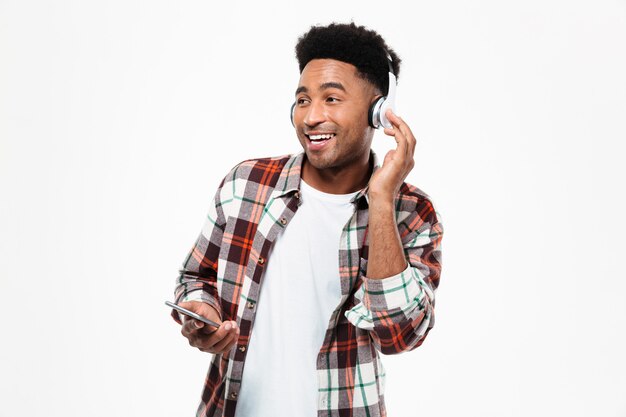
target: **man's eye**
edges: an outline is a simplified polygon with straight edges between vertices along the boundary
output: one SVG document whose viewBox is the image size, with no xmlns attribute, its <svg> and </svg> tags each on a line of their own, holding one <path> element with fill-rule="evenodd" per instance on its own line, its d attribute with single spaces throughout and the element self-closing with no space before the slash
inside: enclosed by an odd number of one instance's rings
<svg viewBox="0 0 626 417">
<path fill-rule="evenodd" d="M 332 102 L 337 102 L 340 100 L 337 98 L 333 97 L 329 97 L 328 96 L 327 101 Z"/>
<path fill-rule="evenodd" d="M 301 105 L 306 103 L 307 101 L 307 99 L 301 98 L 300 99 L 296 99 L 298 100 L 296 101 L 298 105 Z"/>
</svg>

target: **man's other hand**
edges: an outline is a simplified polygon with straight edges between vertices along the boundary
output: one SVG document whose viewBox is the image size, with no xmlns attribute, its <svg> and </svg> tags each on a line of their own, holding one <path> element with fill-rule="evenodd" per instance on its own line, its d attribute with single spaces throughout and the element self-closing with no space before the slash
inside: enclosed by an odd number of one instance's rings
<svg viewBox="0 0 626 417">
<path fill-rule="evenodd" d="M 224 354 L 229 352 L 233 345 L 237 342 L 239 334 L 239 329 L 235 321 L 230 321 L 222 322 L 219 312 L 213 307 L 207 303 L 196 301 L 180 302 L 179 305 L 213 321 L 220 324 L 219 329 L 184 315 L 181 331 L 182 335 L 188 339 L 190 345 L 197 348 L 201 351 L 216 354 Z"/>
</svg>

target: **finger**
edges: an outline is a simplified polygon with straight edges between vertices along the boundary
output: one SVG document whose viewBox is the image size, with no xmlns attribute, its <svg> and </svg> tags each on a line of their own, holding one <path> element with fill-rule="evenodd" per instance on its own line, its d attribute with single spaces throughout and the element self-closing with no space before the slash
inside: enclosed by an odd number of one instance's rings
<svg viewBox="0 0 626 417">
<path fill-rule="evenodd" d="M 219 327 L 214 326 L 195 319 L 190 319 L 195 322 L 195 324 L 197 331 L 206 335 L 209 335 L 215 333 L 218 329 Z"/>
<path fill-rule="evenodd" d="M 222 349 L 216 353 L 218 353 L 223 355 L 227 355 L 233 348 L 233 347 L 237 345 L 238 341 L 238 336 L 237 336 L 223 349 Z"/>
<path fill-rule="evenodd" d="M 197 334 L 191 334 L 188 338 L 188 342 L 190 346 L 197 348 L 202 350 L 204 345 L 203 346 L 203 342 L 202 337 Z"/>
<path fill-rule="evenodd" d="M 210 334 L 206 334 L 202 332 L 197 332 L 197 347 L 201 347 L 207 349 L 212 349 L 215 345 L 221 341 L 229 335 L 233 328 L 235 323 L 231 321 L 227 321 L 222 323 L 218 329 L 214 332 Z"/>
<path fill-rule="evenodd" d="M 385 128 L 384 130 L 385 134 L 392 136 L 395 138 L 397 145 L 395 152 L 391 151 L 387 154 L 383 162 L 386 163 L 387 159 L 400 160 L 401 165 L 408 167 L 407 175 L 413 168 L 414 164 L 414 140 L 412 141 L 408 140 L 401 130 L 397 127 Z"/>
<path fill-rule="evenodd" d="M 206 335 L 210 335 L 216 332 L 219 328 L 207 324 L 203 324 L 205 325 L 200 329 L 198 331 Z"/>
<path fill-rule="evenodd" d="M 200 321 L 188 318 L 185 318 L 185 320 L 181 328 L 181 332 L 183 336 L 188 337 L 189 337 L 195 334 L 200 329 L 204 327 L 204 323 L 200 322 Z"/>
<path fill-rule="evenodd" d="M 404 135 L 408 138 L 414 138 L 411 130 L 407 123 L 399 116 L 390 109 L 388 109 L 386 113 L 387 118 L 391 122 L 392 126 L 397 128 L 401 130 Z"/>
<path fill-rule="evenodd" d="M 401 117 L 400 117 L 394 113 L 391 109 L 387 109 L 386 115 L 388 119 L 394 127 L 395 126 L 401 128 L 404 126 L 408 127 Z"/>
<path fill-rule="evenodd" d="M 410 157 L 409 153 L 409 147 L 407 139 L 400 128 L 396 127 L 393 130 L 393 135 L 395 138 L 397 145 L 397 150 L 399 154 L 405 157 Z"/>
<path fill-rule="evenodd" d="M 393 126 L 390 128 L 384 128 L 384 133 L 389 136 L 396 136 L 396 134 L 403 134 L 397 126 Z M 397 142 L 398 142 L 397 138 L 396 141 Z"/>
<path fill-rule="evenodd" d="M 416 143 L 416 140 L 410 128 L 402 118 L 398 116 L 389 108 L 386 114 L 393 127 L 394 126 L 398 128 L 407 140 L 408 150 L 411 156 L 412 154 L 413 156 Z"/>
<path fill-rule="evenodd" d="M 229 335 L 221 341 L 217 343 L 217 344 L 213 346 L 213 350 L 217 353 L 222 353 L 227 350 L 231 350 L 230 349 L 237 341 L 239 336 L 239 332 L 237 329 L 233 329 Z"/>
</svg>

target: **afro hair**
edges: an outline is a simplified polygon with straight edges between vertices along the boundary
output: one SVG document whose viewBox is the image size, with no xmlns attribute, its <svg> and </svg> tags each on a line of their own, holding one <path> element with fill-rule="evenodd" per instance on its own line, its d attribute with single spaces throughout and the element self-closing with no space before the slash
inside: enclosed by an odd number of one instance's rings
<svg viewBox="0 0 626 417">
<path fill-rule="evenodd" d="M 389 67 L 387 53 L 391 56 L 393 72 L 398 79 L 401 60 L 393 50 L 387 46 L 384 40 L 378 33 L 363 26 L 357 26 L 352 22 L 348 24 L 331 23 L 327 26 L 313 26 L 299 38 L 295 48 L 296 56 L 301 74 L 308 62 L 314 59 L 333 59 L 354 65 L 357 69 L 358 74 L 378 88 L 382 94 L 387 94 L 389 81 L 388 75 Z"/>
</svg>

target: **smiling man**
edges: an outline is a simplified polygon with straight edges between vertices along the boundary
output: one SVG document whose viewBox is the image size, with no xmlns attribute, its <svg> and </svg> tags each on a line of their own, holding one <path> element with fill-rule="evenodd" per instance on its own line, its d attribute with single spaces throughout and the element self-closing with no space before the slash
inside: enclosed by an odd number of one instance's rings
<svg viewBox="0 0 626 417">
<path fill-rule="evenodd" d="M 372 106 L 389 91 L 389 71 L 398 77 L 400 60 L 377 33 L 353 23 L 313 27 L 297 42 L 296 53 L 301 74 L 292 109 L 292 121 L 303 152 L 292 155 L 250 159 L 237 164 L 220 183 L 200 235 L 182 265 L 174 293 L 178 304 L 220 324 L 218 329 L 173 313 L 190 345 L 213 355 L 197 415 L 214 417 L 385 416 L 385 371 L 379 354 L 405 353 L 420 346 L 434 324 L 434 295 L 440 279 L 443 225 L 428 194 L 404 181 L 414 165 L 415 138 L 407 124 L 390 110 L 385 114 L 392 125 L 383 131 L 397 143 L 380 165 L 371 145 L 375 130 Z"/>
</svg>

